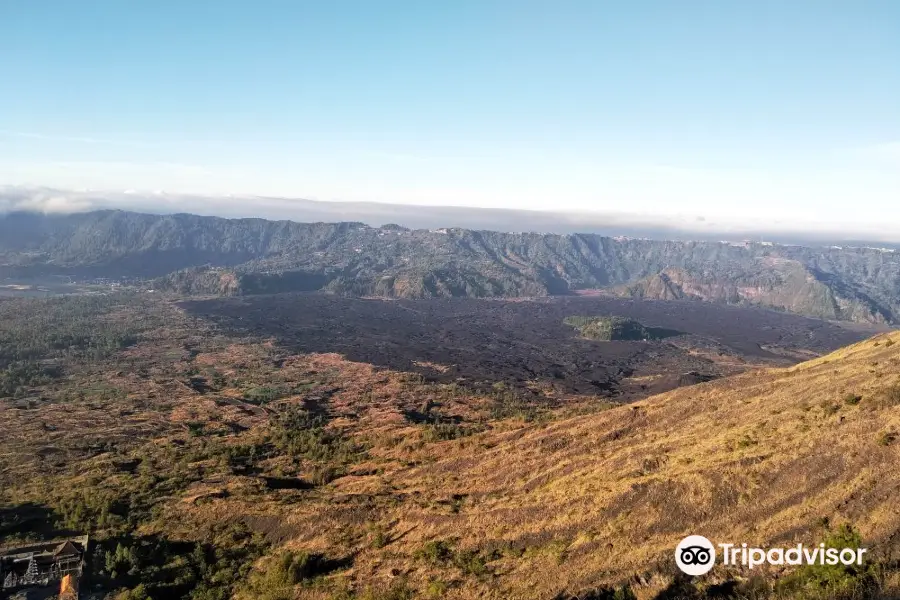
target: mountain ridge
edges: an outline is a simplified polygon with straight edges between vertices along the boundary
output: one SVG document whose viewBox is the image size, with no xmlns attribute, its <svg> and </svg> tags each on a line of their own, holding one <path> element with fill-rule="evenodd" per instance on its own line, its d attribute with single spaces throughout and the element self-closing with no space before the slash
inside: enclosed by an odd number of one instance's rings
<svg viewBox="0 0 900 600">
<path fill-rule="evenodd" d="M 187 214 L 159 215 L 107 210 L 67 215 L 12 213 L 0 218 L 0 278 L 64 274 L 79 277 L 125 277 L 152 280 L 155 288 L 177 292 L 227 295 L 320 290 L 350 295 L 413 298 L 451 296 L 494 297 L 549 296 L 598 289 L 611 294 L 664 299 L 689 299 L 737 304 L 753 304 L 820 318 L 892 324 L 900 313 L 900 254 L 887 249 L 789 246 L 761 243 L 661 241 L 585 234 L 508 233 L 457 228 L 412 230 L 395 227 L 372 227 L 360 222 L 316 223 L 206 217 Z"/>
</svg>

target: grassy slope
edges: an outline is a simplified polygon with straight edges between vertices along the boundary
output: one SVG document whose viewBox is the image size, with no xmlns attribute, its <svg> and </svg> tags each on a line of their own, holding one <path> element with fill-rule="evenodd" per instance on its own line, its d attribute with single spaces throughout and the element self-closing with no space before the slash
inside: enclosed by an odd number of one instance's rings
<svg viewBox="0 0 900 600">
<path fill-rule="evenodd" d="M 372 423 L 357 423 L 373 442 L 369 459 L 379 473 L 340 478 L 294 505 L 274 507 L 236 498 L 218 501 L 221 512 L 275 515 L 289 548 L 354 557 L 353 566 L 331 577 L 332 585 L 297 588 L 301 598 L 324 598 L 344 586 L 359 589 L 403 578 L 416 590 L 437 589 L 446 598 L 548 598 L 638 577 L 637 594 L 648 599 L 668 583 L 672 548 L 687 533 L 700 533 L 712 539 L 764 546 L 792 542 L 818 543 L 823 538 L 823 517 L 833 524 L 850 522 L 859 528 L 873 552 L 884 551 L 900 527 L 897 475 L 898 443 L 883 444 L 884 432 L 900 431 L 900 406 L 891 406 L 885 391 L 897 383 L 900 335 L 890 333 L 790 369 L 758 372 L 662 394 L 634 405 L 543 423 L 497 425 L 486 432 L 457 440 L 423 443 L 414 428 L 389 418 L 389 407 Z M 422 555 L 435 540 L 484 559 L 484 572 Z M 847 394 L 863 395 L 859 404 L 846 404 Z"/>
<path fill-rule="evenodd" d="M 671 392 L 639 403 L 593 415 L 484 435 L 476 440 L 445 442 L 434 463 L 389 474 L 382 483 L 410 499 L 385 512 L 381 519 L 403 538 L 383 550 L 369 563 L 377 573 L 392 567 L 404 573 L 414 561 L 409 557 L 428 540 L 459 538 L 462 547 L 481 548 L 507 545 L 526 550 L 525 556 L 490 563 L 499 576 L 482 582 L 465 581 L 455 593 L 460 597 L 537 598 L 566 589 L 573 591 L 650 570 L 657 561 L 668 562 L 672 548 L 687 533 L 701 533 L 711 538 L 762 545 L 787 541 L 815 543 L 821 539 L 820 519 L 856 524 L 874 548 L 900 530 L 898 444 L 883 445 L 884 432 L 900 430 L 900 406 L 890 404 L 884 390 L 897 383 L 900 349 L 898 333 L 870 340 L 790 369 L 758 372 Z M 336 494 L 358 492 L 361 483 L 341 480 L 334 485 Z M 442 502 L 455 496 L 464 498 L 458 512 L 441 510 Z M 864 396 L 858 405 L 846 404 L 843 397 L 850 392 Z"/>
<path fill-rule="evenodd" d="M 130 515 L 145 514 L 126 527 L 118 517 L 99 523 L 100 515 L 67 519 L 78 524 L 92 521 L 93 538 L 162 534 L 174 540 L 193 540 L 218 523 L 241 522 L 267 537 L 269 556 L 287 548 L 325 554 L 343 565 L 292 592 L 299 598 L 334 598 L 342 590 L 382 587 L 403 579 L 416 592 L 450 598 L 550 598 L 563 591 L 573 593 L 643 575 L 637 594 L 648 598 L 667 581 L 673 545 L 687 533 L 701 533 L 714 540 L 767 544 L 792 540 L 814 543 L 822 539 L 821 519 L 856 524 L 874 551 L 889 546 L 900 526 L 897 469 L 900 444 L 884 434 L 900 431 L 900 399 L 885 392 L 898 384 L 900 333 L 886 334 L 789 369 L 759 371 L 671 392 L 632 405 L 602 410 L 580 398 L 531 422 L 491 411 L 497 400 L 327 355 L 291 356 L 268 343 L 222 336 L 165 307 L 163 327 L 144 330 L 137 344 L 106 360 L 72 364 L 63 379 L 41 389 L 45 400 L 26 410 L 0 402 L 6 434 L 0 442 L 0 500 L 15 507 L 31 501 L 69 515 L 72 498 L 130 499 Z M 363 447 L 363 454 L 325 457 L 269 451 L 244 474 L 228 463 L 228 448 L 263 443 L 280 411 L 311 405 L 327 412 L 327 429 Z M 444 434 L 404 417 L 414 411 L 461 418 L 463 438 L 440 441 Z M 269 489 L 258 476 L 313 479 L 323 467 L 337 466 L 345 476 L 317 483 L 312 489 Z M 263 386 L 289 390 L 287 396 L 262 408 L 243 402 L 246 392 Z M 429 559 L 428 543 L 445 542 L 461 560 Z M 186 385 L 190 376 L 204 375 L 215 389 L 201 393 Z M 135 457 L 142 460 L 133 474 L 119 465 Z M 239 598 L 280 597 L 238 589 Z M 202 424 L 205 434 L 191 434 L 189 424 Z M 862 395 L 859 403 L 846 403 L 847 394 Z M 264 558 L 255 565 L 264 572 L 272 564 Z"/>
</svg>

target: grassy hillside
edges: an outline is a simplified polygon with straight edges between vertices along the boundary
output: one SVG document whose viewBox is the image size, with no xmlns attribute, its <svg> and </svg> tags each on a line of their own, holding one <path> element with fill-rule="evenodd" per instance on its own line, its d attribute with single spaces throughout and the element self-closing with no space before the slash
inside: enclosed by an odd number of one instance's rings
<svg viewBox="0 0 900 600">
<path fill-rule="evenodd" d="M 605 598 L 605 586 L 626 587 L 639 598 L 712 597 L 712 585 L 755 586 L 757 599 L 790 579 L 790 574 L 764 570 L 759 581 L 719 567 L 687 588 L 673 574 L 672 549 L 688 533 L 754 545 L 817 543 L 846 523 L 856 528 L 880 569 L 871 580 L 896 593 L 900 440 L 900 333 L 883 335 L 792 368 L 759 371 L 689 387 L 619 407 L 583 395 L 526 400 L 501 384 L 486 392 L 348 361 L 335 354 L 293 354 L 266 340 L 229 334 L 160 301 L 122 297 L 42 301 L 40 312 L 19 301 L 1 301 L 0 347 L 21 349 L 2 355 L 8 390 L 0 401 L 0 543 L 50 536 L 66 531 L 90 532 L 96 543 L 90 581 L 118 598 L 391 599 L 405 598 L 498 599 Z M 782 597 L 841 598 L 834 584 L 804 575 L 803 590 Z M 848 575 L 850 584 L 869 585 L 869 579 Z"/>
<path fill-rule="evenodd" d="M 895 476 L 900 450 L 899 335 L 893 333 L 794 368 L 742 375 L 726 380 L 681 389 L 631 406 L 478 438 L 481 450 L 475 457 L 448 442 L 433 464 L 412 470 L 390 483 L 416 498 L 419 506 L 448 497 L 465 497 L 464 508 L 453 514 L 435 514 L 434 509 L 403 506 L 390 513 L 396 531 L 411 531 L 396 549 L 398 563 L 407 560 L 419 543 L 458 538 L 465 548 L 510 547 L 526 551 L 523 557 L 498 559 L 491 567 L 503 575 L 491 597 L 549 597 L 563 589 L 573 593 L 647 572 L 649 584 L 634 589 L 647 598 L 670 582 L 663 576 L 654 584 L 654 571 L 665 571 L 676 542 L 689 533 L 759 545 L 820 541 L 825 535 L 824 524 L 853 523 L 873 549 L 894 553 L 900 520 L 897 502 L 900 480 Z"/>
</svg>

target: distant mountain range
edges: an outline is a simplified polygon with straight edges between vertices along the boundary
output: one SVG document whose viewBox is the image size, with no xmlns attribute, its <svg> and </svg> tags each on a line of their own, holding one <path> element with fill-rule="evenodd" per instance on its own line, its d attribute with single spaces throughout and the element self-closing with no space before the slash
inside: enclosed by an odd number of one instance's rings
<svg viewBox="0 0 900 600">
<path fill-rule="evenodd" d="M 775 219 L 761 212 L 752 218 L 728 218 L 685 212 L 660 214 L 635 212 L 626 204 L 607 198 L 598 209 L 577 211 L 397 204 L 377 202 L 326 201 L 292 197 L 273 197 L 235 194 L 213 196 L 162 191 L 69 190 L 35 186 L 0 186 L 0 215 L 23 211 L 55 213 L 72 213 L 102 210 L 125 210 L 153 214 L 187 213 L 230 218 L 259 218 L 300 222 L 361 222 L 374 227 L 395 223 L 414 229 L 428 229 L 450 227 L 479 230 L 536 232 L 561 234 L 592 233 L 599 235 L 687 241 L 751 240 L 801 245 L 882 246 L 900 250 L 900 231 L 886 223 L 863 224 L 850 221 L 839 223 L 806 223 Z"/>
<path fill-rule="evenodd" d="M 892 249 L 845 247 L 810 247 L 757 243 L 658 241 L 586 234 L 504 233 L 457 228 L 411 230 L 394 224 L 375 228 L 358 222 L 312 223 L 207 217 L 186 214 L 157 215 L 107 210 L 67 215 L 15 212 L 0 217 L 0 280 L 64 274 L 75 278 L 124 277 L 151 280 L 154 287 L 183 293 L 235 295 L 294 291 L 325 290 L 347 295 L 415 298 L 446 296 L 502 297 L 541 296 L 593 291 L 627 297 L 753 304 L 820 318 L 892 324 L 900 320 L 900 254 Z"/>
</svg>

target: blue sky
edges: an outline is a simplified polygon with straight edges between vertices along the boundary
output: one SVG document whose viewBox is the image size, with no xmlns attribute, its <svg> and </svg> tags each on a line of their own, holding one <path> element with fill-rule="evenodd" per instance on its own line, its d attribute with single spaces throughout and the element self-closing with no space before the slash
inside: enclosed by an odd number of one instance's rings
<svg viewBox="0 0 900 600">
<path fill-rule="evenodd" d="M 105 189 L 158 189 L 215 194 L 254 193 L 322 199 L 582 211 L 629 211 L 658 215 L 685 214 L 720 220 L 800 220 L 809 225 L 849 222 L 900 229 L 900 3 L 892 1 L 541 1 L 200 1 L 0 0 L 0 183 Z"/>
</svg>

